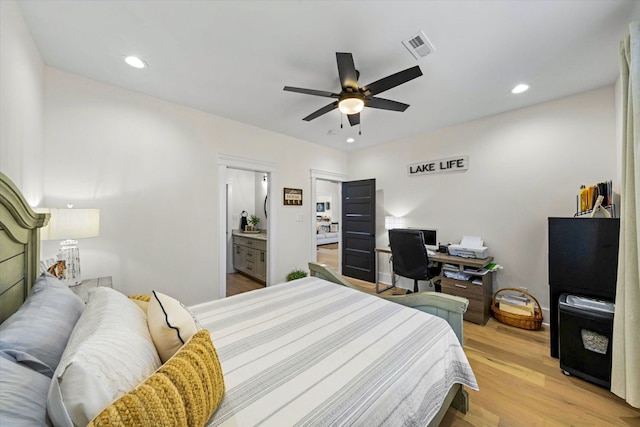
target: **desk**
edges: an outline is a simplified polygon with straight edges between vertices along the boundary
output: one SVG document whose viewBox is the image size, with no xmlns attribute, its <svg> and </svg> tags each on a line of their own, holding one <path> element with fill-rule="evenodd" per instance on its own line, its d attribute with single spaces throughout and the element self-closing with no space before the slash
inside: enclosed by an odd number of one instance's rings
<svg viewBox="0 0 640 427">
<path fill-rule="evenodd" d="M 464 320 L 479 324 L 485 324 L 490 316 L 490 307 L 493 294 L 492 273 L 490 272 L 482 276 L 482 285 L 477 285 L 467 281 L 459 280 L 451 278 L 445 276 L 444 269 L 441 269 L 440 278 L 441 293 L 459 296 L 469 300 L 469 305 L 467 311 L 464 315 Z M 428 255 L 431 261 L 456 265 L 461 269 L 465 267 L 484 268 L 493 261 L 493 257 L 482 259 L 465 258 L 441 253 L 437 253 L 434 255 Z M 394 288 L 394 284 L 386 289 L 378 290 L 379 281 L 378 277 L 379 273 L 378 263 L 376 266 L 376 292 L 381 292 L 387 289 Z M 377 262 L 378 253 L 384 253 L 391 254 L 390 248 L 375 248 Z"/>
</svg>

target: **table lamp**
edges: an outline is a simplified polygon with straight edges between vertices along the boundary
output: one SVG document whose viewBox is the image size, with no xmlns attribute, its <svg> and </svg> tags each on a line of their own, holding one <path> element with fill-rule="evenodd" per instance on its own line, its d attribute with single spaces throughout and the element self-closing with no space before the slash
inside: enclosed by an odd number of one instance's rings
<svg viewBox="0 0 640 427">
<path fill-rule="evenodd" d="M 41 240 L 63 240 L 60 244 L 60 248 L 57 256 L 59 260 L 65 261 L 66 267 L 65 274 L 62 279 L 69 287 L 82 282 L 81 275 L 79 251 L 77 239 L 99 237 L 99 209 L 78 209 L 69 208 L 65 209 L 44 209 L 40 210 L 51 214 L 49 225 L 41 230 Z"/>
<path fill-rule="evenodd" d="M 405 226 L 404 221 L 404 217 L 386 216 L 385 217 L 385 230 L 389 230 L 397 228 L 404 228 Z"/>
<path fill-rule="evenodd" d="M 385 229 L 388 230 L 398 228 L 404 228 L 404 217 L 386 216 L 385 217 Z"/>
</svg>

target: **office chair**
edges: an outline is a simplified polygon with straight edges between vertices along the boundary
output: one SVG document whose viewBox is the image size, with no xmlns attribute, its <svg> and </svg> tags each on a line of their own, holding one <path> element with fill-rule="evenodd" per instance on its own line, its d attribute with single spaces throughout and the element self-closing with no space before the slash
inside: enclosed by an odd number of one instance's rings
<svg viewBox="0 0 640 427">
<path fill-rule="evenodd" d="M 424 243 L 422 232 L 418 230 L 400 229 L 391 229 L 389 232 L 389 239 L 392 255 L 393 273 L 414 280 L 414 292 L 418 292 L 418 280 L 430 280 L 434 277 L 429 266 L 429 260 L 427 250 Z"/>
</svg>

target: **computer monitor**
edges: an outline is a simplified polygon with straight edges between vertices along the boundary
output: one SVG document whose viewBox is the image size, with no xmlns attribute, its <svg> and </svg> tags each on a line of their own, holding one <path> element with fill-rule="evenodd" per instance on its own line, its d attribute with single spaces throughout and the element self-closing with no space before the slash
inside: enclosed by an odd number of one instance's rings
<svg viewBox="0 0 640 427">
<path fill-rule="evenodd" d="M 438 248 L 437 231 L 436 229 L 417 229 L 422 232 L 425 245 L 434 250 Z"/>
</svg>

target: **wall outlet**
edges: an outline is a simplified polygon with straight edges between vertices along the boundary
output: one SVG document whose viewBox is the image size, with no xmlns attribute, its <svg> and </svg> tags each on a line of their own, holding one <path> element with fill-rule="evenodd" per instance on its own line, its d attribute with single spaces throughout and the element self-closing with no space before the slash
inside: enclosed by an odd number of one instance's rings
<svg viewBox="0 0 640 427">
<path fill-rule="evenodd" d="M 304 217 L 303 214 L 297 214 L 296 217 L 296 221 L 298 222 L 302 222 L 304 221 Z"/>
</svg>

